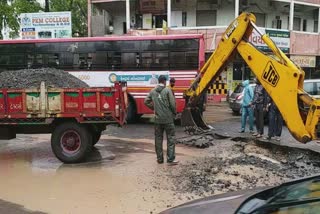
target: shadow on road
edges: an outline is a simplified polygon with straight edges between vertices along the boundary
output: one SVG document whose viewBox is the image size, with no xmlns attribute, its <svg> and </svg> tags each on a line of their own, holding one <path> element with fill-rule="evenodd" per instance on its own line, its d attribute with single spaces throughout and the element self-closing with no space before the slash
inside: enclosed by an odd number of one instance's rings
<svg viewBox="0 0 320 214">
<path fill-rule="evenodd" d="M 7 214 L 46 214 L 46 213 L 38 211 L 32 211 L 25 208 L 24 207 L 24 206 L 17 204 L 5 201 L 0 199 L 0 213 Z"/>
</svg>

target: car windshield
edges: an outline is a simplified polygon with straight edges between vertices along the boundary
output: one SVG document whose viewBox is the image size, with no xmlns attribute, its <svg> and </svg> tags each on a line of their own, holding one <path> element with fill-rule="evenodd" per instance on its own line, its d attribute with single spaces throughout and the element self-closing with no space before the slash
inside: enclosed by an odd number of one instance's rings
<svg viewBox="0 0 320 214">
<path fill-rule="evenodd" d="M 258 194 L 241 205 L 239 209 L 236 213 L 239 214 L 250 214 L 279 213 L 320 213 L 320 175 L 312 178 L 294 182 L 271 189 Z"/>
<path fill-rule="evenodd" d="M 304 85 L 304 89 L 308 94 L 313 95 L 320 95 L 320 82 L 305 82 Z"/>
<path fill-rule="evenodd" d="M 234 93 L 242 93 L 244 87 L 240 84 L 238 85 L 237 85 L 234 91 Z"/>
</svg>

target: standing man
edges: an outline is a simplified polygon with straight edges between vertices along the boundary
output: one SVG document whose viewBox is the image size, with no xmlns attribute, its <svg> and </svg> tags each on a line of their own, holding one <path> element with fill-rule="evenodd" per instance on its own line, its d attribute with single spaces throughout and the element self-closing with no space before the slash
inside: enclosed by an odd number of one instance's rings
<svg viewBox="0 0 320 214">
<path fill-rule="evenodd" d="M 265 90 L 258 79 L 255 79 L 256 85 L 254 92 L 254 95 L 252 103 L 249 105 L 254 108 L 255 117 L 256 121 L 256 125 L 257 133 L 254 133 L 253 136 L 255 136 L 258 138 L 262 137 L 264 132 L 264 107 L 266 96 L 266 92 Z"/>
<path fill-rule="evenodd" d="M 175 78 L 171 77 L 173 78 L 170 78 L 170 84 L 169 88 L 170 88 L 173 94 L 174 95 L 175 95 L 174 90 L 175 82 Z"/>
<path fill-rule="evenodd" d="M 175 99 L 172 92 L 170 88 L 166 87 L 166 83 L 167 79 L 164 75 L 160 75 L 158 79 L 159 84 L 153 89 L 151 91 L 146 98 L 144 102 L 147 107 L 154 111 L 155 115 L 155 148 L 157 156 L 157 161 L 160 165 L 164 162 L 163 151 L 163 135 L 165 130 L 167 137 L 167 160 L 168 164 L 173 165 L 177 164 L 179 162 L 175 160 L 175 130 L 174 121 L 176 114 L 176 106 Z"/>
<path fill-rule="evenodd" d="M 265 107 L 266 111 L 268 111 L 269 117 L 268 135 L 269 136 L 263 139 L 270 140 L 274 137 L 275 137 L 275 140 L 280 141 L 280 137 L 282 132 L 283 120 L 282 116 L 279 110 L 275 104 L 270 96 L 267 96 L 266 106 Z"/>
<path fill-rule="evenodd" d="M 242 82 L 242 86 L 244 87 L 244 92 L 243 101 L 241 106 L 242 110 L 241 123 L 241 128 L 240 132 L 242 133 L 246 131 L 245 130 L 247 118 L 249 115 L 249 125 L 250 133 L 253 133 L 253 121 L 254 119 L 253 110 L 250 104 L 252 102 L 254 94 L 253 93 L 252 87 L 249 84 L 249 80 L 246 80 Z"/>
</svg>

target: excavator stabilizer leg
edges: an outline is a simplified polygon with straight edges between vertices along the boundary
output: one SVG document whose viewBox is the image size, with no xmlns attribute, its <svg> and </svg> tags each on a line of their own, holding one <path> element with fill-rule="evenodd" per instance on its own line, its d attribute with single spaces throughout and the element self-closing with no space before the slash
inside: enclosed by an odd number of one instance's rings
<svg viewBox="0 0 320 214">
<path fill-rule="evenodd" d="M 185 108 L 181 116 L 181 124 L 184 128 L 185 126 L 185 131 L 189 133 L 202 132 L 206 131 L 211 129 L 204 121 L 199 110 L 197 108 L 193 108 L 187 107 L 189 108 Z"/>
</svg>

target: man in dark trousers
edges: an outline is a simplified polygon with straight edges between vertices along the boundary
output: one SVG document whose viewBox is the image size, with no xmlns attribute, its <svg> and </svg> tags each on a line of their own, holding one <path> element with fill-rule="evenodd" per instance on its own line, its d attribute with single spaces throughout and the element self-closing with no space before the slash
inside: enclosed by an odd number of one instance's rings
<svg viewBox="0 0 320 214">
<path fill-rule="evenodd" d="M 177 164 L 179 162 L 175 160 L 175 130 L 174 121 L 176 114 L 176 106 L 175 99 L 172 92 L 170 88 L 166 87 L 166 83 L 167 79 L 164 75 L 160 75 L 158 79 L 159 84 L 149 93 L 144 102 L 147 107 L 154 111 L 155 115 L 155 148 L 157 156 L 157 161 L 160 165 L 164 162 L 163 151 L 163 135 L 165 130 L 167 137 L 167 160 L 168 164 L 173 165 Z"/>
<path fill-rule="evenodd" d="M 266 92 L 265 90 L 258 79 L 255 79 L 256 85 L 254 92 L 254 95 L 253 100 L 250 105 L 254 110 L 256 122 L 256 127 L 257 133 L 254 133 L 253 136 L 255 136 L 258 138 L 262 137 L 264 132 L 264 107 L 266 96 Z"/>
<path fill-rule="evenodd" d="M 267 137 L 263 139 L 269 140 L 273 139 L 274 136 L 275 138 L 275 140 L 280 141 L 280 137 L 282 132 L 283 120 L 282 116 L 279 110 L 275 104 L 270 96 L 267 96 L 265 107 L 266 111 L 268 111 L 269 120 L 268 133 L 268 137 Z"/>
</svg>

